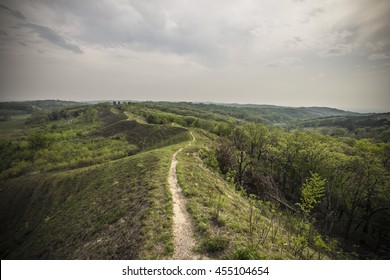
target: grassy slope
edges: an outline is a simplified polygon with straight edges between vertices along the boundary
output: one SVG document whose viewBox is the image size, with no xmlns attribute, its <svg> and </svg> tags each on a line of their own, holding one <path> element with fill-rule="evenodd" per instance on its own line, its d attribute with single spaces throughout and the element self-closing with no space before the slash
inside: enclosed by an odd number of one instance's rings
<svg viewBox="0 0 390 280">
<path fill-rule="evenodd" d="M 172 253 L 172 235 L 171 228 L 172 204 L 166 180 L 173 152 L 178 149 L 182 142 L 191 139 L 186 129 L 176 127 L 148 125 L 124 120 L 120 113 L 108 108 L 99 114 L 105 126 L 97 133 L 108 132 L 104 136 L 110 139 L 118 134 L 124 134 L 128 143 L 141 145 L 140 154 L 91 166 L 72 170 L 21 176 L 13 179 L 0 180 L 0 257 L 10 259 L 21 259 L 136 259 L 165 258 Z M 74 143 L 75 137 L 90 138 L 93 142 L 97 139 L 91 132 L 80 136 L 75 132 L 69 143 Z M 33 129 L 40 132 L 41 125 Z M 9 127 L 6 131 L 13 132 Z"/>
<path fill-rule="evenodd" d="M 106 137 L 111 137 L 115 135 L 122 134 L 126 135 L 126 139 L 129 143 L 137 146 L 139 150 L 143 150 L 148 149 L 162 147 L 184 141 L 188 139 L 188 133 L 186 129 L 169 125 L 157 125 L 143 124 L 133 120 L 122 120 L 107 126 L 91 134 Z"/>
<path fill-rule="evenodd" d="M 195 133 L 197 140 L 192 146 L 186 148 L 178 156 L 178 180 L 188 200 L 188 209 L 194 219 L 199 242 L 199 250 L 209 254 L 211 258 L 221 259 L 225 258 L 238 259 L 288 259 L 309 258 L 318 258 L 318 253 L 311 248 L 306 248 L 302 254 L 296 252 L 298 248 L 298 243 L 289 242 L 295 237 L 289 238 L 290 231 L 286 223 L 287 217 L 281 212 L 273 208 L 271 204 L 257 202 L 259 207 L 254 209 L 253 220 L 258 221 L 253 223 L 254 231 L 250 232 L 250 225 L 249 221 L 251 205 L 248 198 L 244 196 L 237 191 L 218 174 L 205 167 L 197 155 L 200 148 L 206 148 L 214 142 L 203 134 Z M 329 258 L 325 255 L 321 254 L 320 258 Z"/>
<path fill-rule="evenodd" d="M 1 231 L 1 241 L 0 250 L 2 259 L 125 259 L 162 258 L 172 253 L 172 242 L 171 221 L 172 209 L 170 195 L 167 191 L 166 179 L 172 154 L 176 146 L 144 153 L 100 165 L 52 174 L 41 174 L 13 179 L 2 183 L 0 199 Z"/>
</svg>

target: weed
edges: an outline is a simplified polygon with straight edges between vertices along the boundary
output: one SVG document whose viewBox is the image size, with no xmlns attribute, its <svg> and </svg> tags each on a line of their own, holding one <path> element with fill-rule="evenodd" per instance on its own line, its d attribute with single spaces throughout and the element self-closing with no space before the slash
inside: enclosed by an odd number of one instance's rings
<svg viewBox="0 0 390 280">
<path fill-rule="evenodd" d="M 215 254 L 213 253 L 218 253 L 222 252 L 227 249 L 229 245 L 229 240 L 226 238 L 221 236 L 217 236 L 215 237 L 209 237 L 204 239 L 201 244 L 201 250 L 206 253 Z"/>
</svg>

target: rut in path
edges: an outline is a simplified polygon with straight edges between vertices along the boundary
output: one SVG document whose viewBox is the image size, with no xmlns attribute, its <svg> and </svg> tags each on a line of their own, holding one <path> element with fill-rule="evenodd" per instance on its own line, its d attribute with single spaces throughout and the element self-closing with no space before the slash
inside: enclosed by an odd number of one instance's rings
<svg viewBox="0 0 390 280">
<path fill-rule="evenodd" d="M 176 157 L 178 153 L 182 152 L 182 148 L 181 148 L 173 154 L 172 159 L 171 167 L 170 167 L 168 180 L 173 201 L 173 222 L 174 244 L 174 252 L 173 259 L 189 260 L 198 259 L 203 259 L 204 257 L 194 252 L 194 250 L 196 243 L 193 234 L 193 226 L 192 219 L 188 212 L 186 208 L 186 199 L 178 183 L 176 171 L 176 167 L 178 162 Z M 193 139 L 189 145 L 195 140 L 195 136 L 191 133 Z"/>
</svg>

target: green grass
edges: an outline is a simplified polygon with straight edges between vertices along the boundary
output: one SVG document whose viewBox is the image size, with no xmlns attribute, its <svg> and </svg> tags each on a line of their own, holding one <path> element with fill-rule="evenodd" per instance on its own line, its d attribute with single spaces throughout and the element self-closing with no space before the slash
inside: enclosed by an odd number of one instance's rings
<svg viewBox="0 0 390 280">
<path fill-rule="evenodd" d="M 164 148 L 94 166 L 70 171 L 21 177 L 1 182 L 0 210 L 1 224 L 0 252 L 2 259 L 156 259 L 169 257 L 172 252 L 172 204 L 166 178 L 168 173 L 171 157 L 177 146 Z"/>
</svg>

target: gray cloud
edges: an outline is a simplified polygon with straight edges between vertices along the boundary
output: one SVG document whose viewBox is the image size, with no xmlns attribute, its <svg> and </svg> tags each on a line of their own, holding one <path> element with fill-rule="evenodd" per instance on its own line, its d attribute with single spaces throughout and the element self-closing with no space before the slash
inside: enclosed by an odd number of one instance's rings
<svg viewBox="0 0 390 280">
<path fill-rule="evenodd" d="M 16 10 L 11 9 L 8 7 L 2 4 L 0 4 L 0 9 L 2 9 L 2 10 L 7 12 L 13 16 L 17 18 L 22 20 L 25 19 L 25 16 L 20 12 Z"/>
<path fill-rule="evenodd" d="M 77 98 L 94 99 L 99 93 L 101 97 L 107 97 L 107 90 L 116 94 L 109 98 L 160 99 L 197 99 L 215 101 L 251 102 L 288 102 L 293 94 L 295 105 L 314 104 L 340 106 L 342 97 L 345 105 L 350 105 L 351 101 L 364 100 L 364 104 L 375 101 L 375 96 L 388 96 L 388 80 L 389 68 L 382 67 L 374 73 L 373 66 L 385 65 L 390 51 L 390 28 L 388 21 L 390 14 L 390 0 L 328 0 L 320 2 L 299 0 L 255 1 L 198 0 L 194 1 L 166 0 L 86 0 L 80 1 L 58 0 L 0 0 L 0 58 L 8 67 L 0 76 L 0 83 L 9 95 L 35 91 L 37 95 L 45 92 L 52 97 L 59 91 Z M 300 72 L 287 70 L 299 66 Z M 93 92 L 89 97 L 80 93 Z M 377 102 L 375 106 L 383 106 L 384 102 Z M 356 73 L 365 78 L 356 79 Z M 329 57 L 337 58 L 324 60 Z"/>
<path fill-rule="evenodd" d="M 1 37 L 5 38 L 9 36 L 7 33 L 7 32 L 0 30 L 0 37 Z"/>
<path fill-rule="evenodd" d="M 375 54 L 371 54 L 368 58 L 368 60 L 374 61 L 379 60 L 385 60 L 390 59 L 390 56 L 384 53 L 373 53 Z"/>
<path fill-rule="evenodd" d="M 351 45 L 339 44 L 335 46 L 323 51 L 318 54 L 320 57 L 324 57 L 341 56 L 351 53 L 351 52 L 353 48 Z"/>
<path fill-rule="evenodd" d="M 323 13 L 324 13 L 325 9 L 322 7 L 319 7 L 315 8 L 311 10 L 306 14 L 311 17 L 315 17 Z"/>
<path fill-rule="evenodd" d="M 306 12 L 304 16 L 301 20 L 301 22 L 307 24 L 312 21 L 320 15 L 325 13 L 325 8 L 323 7 L 314 7 L 316 8 L 311 8 L 310 10 Z"/>
<path fill-rule="evenodd" d="M 47 40 L 47 41 L 64 49 L 74 51 L 72 52 L 80 54 L 83 53 L 83 52 L 78 45 L 70 43 L 67 40 L 52 29 L 47 27 L 35 24 L 30 23 L 26 23 L 21 25 L 30 28 L 39 34 L 39 36 L 43 39 Z"/>
<path fill-rule="evenodd" d="M 288 67 L 294 65 L 300 61 L 300 59 L 295 57 L 285 57 L 280 59 L 266 64 L 269 67 Z"/>
</svg>

